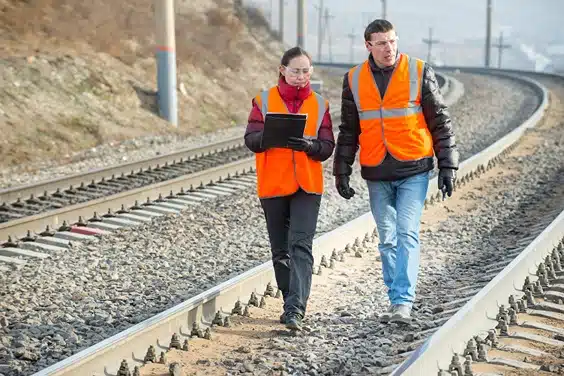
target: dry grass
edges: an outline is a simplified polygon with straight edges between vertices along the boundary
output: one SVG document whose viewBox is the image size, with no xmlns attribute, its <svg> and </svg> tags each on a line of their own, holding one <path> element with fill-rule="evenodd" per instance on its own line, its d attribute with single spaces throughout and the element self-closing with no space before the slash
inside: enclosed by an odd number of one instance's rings
<svg viewBox="0 0 564 376">
<path fill-rule="evenodd" d="M 48 42 L 58 45 L 87 44 L 97 51 L 106 53 L 132 65 L 137 59 L 152 57 L 154 41 L 153 0 L 130 0 L 126 1 L 98 0 L 83 1 L 69 0 L 4 0 L 5 5 L 0 7 L 0 27 L 5 32 L 6 38 L 20 45 L 24 41 L 26 45 L 22 50 L 39 50 L 44 43 Z M 176 30 L 178 60 L 184 64 L 198 65 L 210 62 L 212 67 L 225 64 L 236 70 L 240 65 L 243 51 L 233 50 L 245 29 L 244 23 L 234 14 L 232 2 L 226 0 L 209 1 L 215 6 L 204 7 L 203 11 L 198 10 L 197 3 L 188 5 L 186 1 L 177 2 Z"/>
<path fill-rule="evenodd" d="M 232 0 L 176 0 L 176 33 L 178 76 L 179 122 L 179 129 L 174 129 L 156 115 L 156 66 L 153 53 L 154 41 L 154 25 L 152 0 L 131 0 L 124 2 L 109 0 L 78 1 L 74 0 L 0 0 L 0 131 L 3 136 L 0 140 L 0 168 L 46 158 L 56 159 L 63 155 L 108 142 L 119 142 L 126 139 L 164 133 L 186 136 L 244 123 L 250 109 L 251 98 L 262 88 L 272 85 L 276 79 L 276 70 L 282 47 L 265 28 L 266 21 L 260 12 L 253 9 L 234 8 Z"/>
</svg>

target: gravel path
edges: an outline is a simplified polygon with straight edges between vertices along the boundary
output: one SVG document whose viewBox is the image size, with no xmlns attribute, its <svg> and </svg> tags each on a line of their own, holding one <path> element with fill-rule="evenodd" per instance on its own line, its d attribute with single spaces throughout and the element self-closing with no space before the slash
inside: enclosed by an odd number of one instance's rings
<svg viewBox="0 0 564 376">
<path fill-rule="evenodd" d="M 214 342 L 193 341 L 189 359 L 182 351 L 170 353 L 169 360 L 178 362 L 193 372 L 200 371 L 208 375 L 236 374 L 241 373 L 257 375 L 350 375 L 387 374 L 391 366 L 403 360 L 399 355 L 414 350 L 438 323 L 432 321 L 449 318 L 446 311 L 462 306 L 452 304 L 455 300 L 472 293 L 477 285 L 484 286 L 517 252 L 509 250 L 525 246 L 544 229 L 564 208 L 564 114 L 561 109 L 564 102 L 564 86 L 556 87 L 547 80 L 546 85 L 554 88 L 553 108 L 544 124 L 528 133 L 517 148 L 508 155 L 503 162 L 463 187 L 459 187 L 452 198 L 425 211 L 422 220 L 422 252 L 418 296 L 414 308 L 414 319 L 410 325 L 380 324 L 376 317 L 387 308 L 388 302 L 381 276 L 381 268 L 375 243 L 370 244 L 369 251 L 359 259 L 348 253 L 344 263 L 337 263 L 336 270 L 324 269 L 323 276 L 315 276 L 305 324 L 305 334 L 291 335 L 275 322 L 281 310 L 281 301 L 268 299 L 266 309 L 252 309 L 250 318 L 235 317 L 233 329 L 216 328 Z M 160 375 L 163 369 L 161 365 L 150 365 L 141 369 L 144 376 Z M 495 269 L 490 266 L 492 262 L 501 263 Z M 427 335 L 419 334 L 427 329 Z"/>
<path fill-rule="evenodd" d="M 224 280 L 267 260 L 269 253 L 263 215 L 254 191 L 250 189 L 235 197 L 219 198 L 205 207 L 197 208 L 171 217 L 158 219 L 149 225 L 119 232 L 102 239 L 96 244 L 78 245 L 72 250 L 58 254 L 40 264 L 30 264 L 17 273 L 0 277 L 0 323 L 2 335 L 0 341 L 0 375 L 27 375 L 91 345 Z M 458 74 L 457 78 L 465 84 L 466 95 L 451 110 L 463 159 L 473 154 L 522 121 L 536 104 L 530 89 L 512 81 Z M 359 195 L 348 202 L 337 196 L 330 174 L 330 160 L 326 166 L 326 194 L 323 199 L 317 235 L 333 229 L 368 210 L 367 191 L 357 170 L 352 183 Z"/>
<path fill-rule="evenodd" d="M 285 369 L 293 375 L 310 374 L 340 375 L 359 374 L 371 374 L 386 366 L 398 351 L 413 350 L 408 344 L 417 339 L 415 332 L 426 328 L 426 321 L 433 317 L 430 308 L 440 303 L 454 300 L 458 289 L 469 286 L 480 278 L 475 266 L 485 264 L 505 250 L 515 248 L 521 239 L 529 239 L 542 232 L 542 223 L 550 223 L 564 208 L 564 114 L 561 107 L 564 102 L 564 87 L 545 79 L 545 84 L 553 90 L 553 107 L 545 123 L 528 134 L 519 147 L 514 150 L 503 163 L 467 186 L 460 188 L 452 199 L 424 213 L 422 231 L 422 263 L 415 311 L 416 320 L 412 326 L 383 325 L 377 322 L 374 315 L 383 311 L 387 305 L 379 264 L 371 266 L 365 263 L 362 271 L 355 274 L 344 271 L 346 283 L 333 283 L 333 289 L 312 297 L 323 303 L 306 321 L 312 334 L 302 337 L 280 337 L 264 350 L 253 352 L 254 364 L 272 365 L 284 359 Z M 242 369 L 247 359 L 239 359 L 231 369 Z M 489 270 L 482 268 L 485 275 Z"/>
</svg>

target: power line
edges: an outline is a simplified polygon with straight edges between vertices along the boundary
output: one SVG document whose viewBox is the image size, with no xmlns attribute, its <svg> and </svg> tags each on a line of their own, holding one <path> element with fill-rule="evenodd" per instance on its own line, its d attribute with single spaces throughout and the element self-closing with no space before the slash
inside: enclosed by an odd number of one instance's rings
<svg viewBox="0 0 564 376">
<path fill-rule="evenodd" d="M 269 25 L 271 30 L 275 29 L 274 28 L 273 19 L 273 6 L 274 8 L 273 1 L 275 0 L 270 0 L 269 18 Z"/>
<path fill-rule="evenodd" d="M 429 30 L 429 37 L 427 38 L 423 38 L 423 41 L 428 47 L 427 61 L 430 63 L 431 63 L 432 49 L 432 45 L 440 43 L 440 41 L 435 39 L 433 39 L 433 28 L 430 27 Z"/>
<path fill-rule="evenodd" d="M 492 46 L 498 48 L 498 68 L 501 68 L 502 60 L 502 54 L 504 49 L 512 48 L 511 47 L 511 45 L 507 44 L 503 44 L 503 32 L 500 32 L 499 41 L 497 44 L 493 44 Z"/>
<path fill-rule="evenodd" d="M 378 18 L 378 12 L 362 12 L 362 16 L 363 28 L 366 28 L 370 22 L 371 22 L 377 18 Z"/>
<path fill-rule="evenodd" d="M 323 21 L 323 13 L 324 9 L 323 0 L 319 0 L 319 6 L 315 5 L 314 6 L 318 11 L 318 23 L 317 44 L 317 60 L 321 62 L 322 47 L 322 43 L 324 38 Z"/>
<path fill-rule="evenodd" d="M 350 62 L 353 63 L 354 63 L 354 40 L 356 37 L 356 36 L 353 29 L 351 33 L 346 36 L 350 39 Z"/>
<path fill-rule="evenodd" d="M 328 37 L 329 51 L 329 62 L 333 62 L 332 47 L 332 37 L 330 25 L 329 20 L 335 18 L 335 16 L 331 15 L 330 14 L 329 10 L 326 6 L 325 10 L 324 19 L 325 20 L 324 25 L 324 29 L 326 32 Z"/>
</svg>

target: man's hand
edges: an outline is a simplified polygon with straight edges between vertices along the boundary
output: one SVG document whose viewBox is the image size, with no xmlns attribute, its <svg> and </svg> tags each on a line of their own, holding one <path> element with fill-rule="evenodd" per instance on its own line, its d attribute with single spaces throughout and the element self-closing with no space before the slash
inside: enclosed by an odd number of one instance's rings
<svg viewBox="0 0 564 376">
<path fill-rule="evenodd" d="M 338 192 L 342 197 L 348 200 L 348 199 L 352 198 L 355 194 L 355 193 L 354 189 L 349 186 L 349 176 L 345 175 L 339 175 L 335 177 L 335 185 Z"/>
<path fill-rule="evenodd" d="M 309 139 L 294 137 L 290 137 L 288 140 L 288 147 L 293 150 L 298 151 L 300 151 L 308 153 L 314 149 L 315 145 L 314 141 Z"/>
<path fill-rule="evenodd" d="M 439 169 L 438 180 L 438 186 L 439 190 L 443 192 L 443 200 L 445 199 L 445 195 L 448 195 L 448 197 L 451 197 L 453 192 L 454 184 L 456 178 L 454 169 L 447 168 Z"/>
</svg>

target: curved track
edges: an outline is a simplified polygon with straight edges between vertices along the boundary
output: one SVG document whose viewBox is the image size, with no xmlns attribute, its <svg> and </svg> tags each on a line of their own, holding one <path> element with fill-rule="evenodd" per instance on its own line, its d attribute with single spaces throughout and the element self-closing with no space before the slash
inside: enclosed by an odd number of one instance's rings
<svg viewBox="0 0 564 376">
<path fill-rule="evenodd" d="M 216 167 L 247 158 L 251 155 L 244 146 L 243 137 L 236 137 L 200 147 L 185 149 L 139 161 L 119 165 L 88 172 L 23 186 L 0 190 L 0 226 L 4 223 L 67 207 L 110 196 L 130 190 L 177 178 L 181 176 L 189 175 L 212 169 Z M 452 91 L 453 95 L 448 96 L 453 102 L 457 100 L 463 92 L 462 86 L 450 77 L 438 74 L 438 81 L 443 92 L 448 93 Z"/>
<path fill-rule="evenodd" d="M 0 242 L 4 242 L 4 248 L 15 248 L 19 243 L 42 238 L 41 234 L 48 235 L 58 231 L 74 231 L 73 228 L 83 227 L 90 222 L 96 222 L 93 227 L 107 230 L 112 228 L 98 223 L 100 218 L 115 218 L 114 212 L 129 212 L 149 203 L 163 198 L 182 190 L 180 204 L 186 199 L 191 202 L 199 200 L 201 191 L 205 185 L 213 191 L 213 184 L 228 180 L 223 186 L 228 189 L 244 187 L 245 183 L 240 184 L 231 178 L 253 171 L 254 157 L 246 148 L 242 137 L 237 137 L 201 147 L 178 151 L 165 155 L 125 164 L 21 187 L 16 187 L 0 191 Z M 452 102 L 459 99 L 464 90 L 461 84 L 448 76 L 439 75 L 447 98 Z M 107 219 L 110 225 L 120 222 L 119 219 Z"/>
<path fill-rule="evenodd" d="M 245 302 L 251 296 L 248 305 L 260 304 L 260 297 L 266 298 L 275 292 L 268 287 L 274 283 L 270 262 L 267 262 L 239 276 L 217 286 L 187 301 L 102 342 L 40 372 L 36 375 L 91 374 L 117 373 L 120 366 L 126 366 L 121 359 L 127 359 L 127 363 L 143 362 L 150 344 L 159 347 L 172 348 L 176 347 L 176 340 L 169 342 L 173 333 L 187 338 L 192 334 L 198 336 L 205 334 L 193 329 L 193 324 L 212 324 L 215 318 L 221 318 L 223 325 L 228 314 L 232 313 L 231 307 L 238 300 Z M 491 168 L 511 150 L 528 128 L 533 127 L 538 123 L 548 105 L 547 92 L 541 87 L 537 86 L 537 91 L 543 100 L 539 108 L 529 120 L 496 143 L 480 153 L 469 158 L 462 163 L 459 173 L 459 179 L 462 185 L 481 175 Z M 339 228 L 316 239 L 314 245 L 315 258 L 323 263 L 332 258 L 332 264 L 351 249 L 361 253 L 361 238 L 371 242 L 374 228 L 372 216 L 368 213 L 361 217 Z M 439 200 L 435 177 L 431 182 L 428 197 L 428 204 L 431 205 Z M 152 211 L 159 214 L 167 212 L 163 207 L 167 201 L 146 206 L 143 211 Z M 252 183 L 252 176 L 242 177 L 243 185 Z M 70 233 L 76 233 L 88 226 L 75 226 Z M 172 210 L 180 209 L 169 203 L 168 207 Z M 178 200 L 180 197 L 172 197 L 168 200 Z M 104 222 L 91 221 L 91 225 Z M 356 244 L 350 247 L 355 237 Z M 404 352 L 408 357 L 410 352 Z M 130 216 L 136 212 L 132 211 Z"/>
<path fill-rule="evenodd" d="M 562 261 L 564 254 L 564 171 L 562 166 L 553 181 L 544 183 L 550 186 L 551 194 L 529 205 L 528 209 L 514 226 L 513 230 L 521 228 L 533 235 L 519 241 L 512 247 L 496 254 L 485 254 L 475 264 L 470 266 L 468 275 L 460 275 L 456 283 L 459 287 L 458 291 L 449 291 L 445 299 L 446 304 L 437 304 L 450 314 L 443 315 L 444 324 L 431 336 L 419 338 L 418 347 L 412 346 L 413 351 L 401 366 L 394 370 L 393 375 L 522 375 L 540 375 L 561 374 L 564 369 L 561 354 L 564 344 L 564 277 Z M 556 75 L 532 75 L 533 78 L 552 88 L 552 107 L 547 116 L 544 127 L 562 125 L 561 111 L 558 107 L 564 93 L 564 77 Z M 475 283 L 469 282 L 468 278 L 473 275 Z M 486 275 L 476 282 L 475 276 Z M 551 133 L 559 134 L 556 127 Z"/>
</svg>

